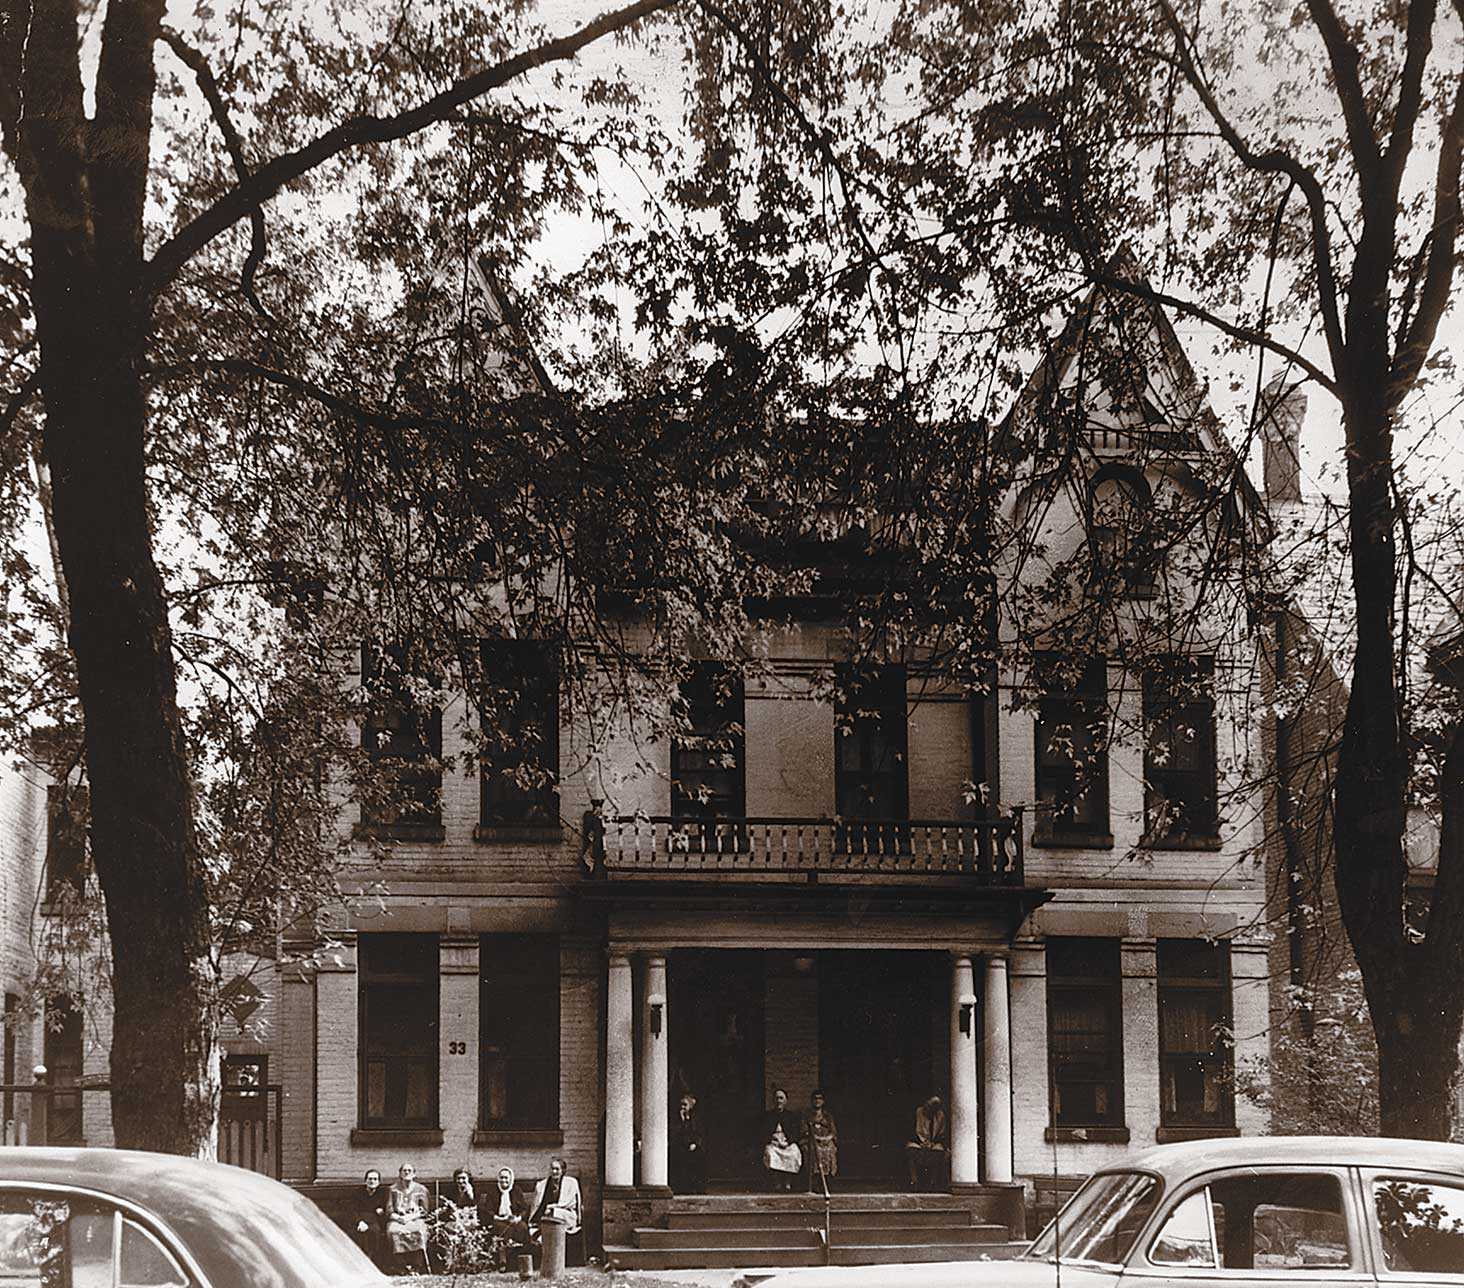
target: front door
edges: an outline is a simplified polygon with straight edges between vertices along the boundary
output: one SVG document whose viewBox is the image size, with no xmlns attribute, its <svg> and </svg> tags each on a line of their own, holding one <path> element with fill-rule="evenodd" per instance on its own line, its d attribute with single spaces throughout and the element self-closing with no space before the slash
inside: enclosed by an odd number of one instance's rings
<svg viewBox="0 0 1464 1288">
<path fill-rule="evenodd" d="M 902 1187 L 905 1175 L 904 1146 L 912 1135 L 915 1107 L 932 1093 L 945 1095 L 944 1077 L 936 1079 L 949 1061 L 934 1059 L 938 1032 L 947 1026 L 948 973 L 941 974 L 939 954 L 916 952 L 836 950 L 819 955 L 820 1081 L 838 1128 L 839 1175 L 844 1180 Z"/>
<path fill-rule="evenodd" d="M 714 1182 L 745 1184 L 759 1182 L 762 1161 L 757 1147 L 758 1119 L 763 1107 L 764 1007 L 764 972 L 761 952 L 737 950 L 689 950 L 673 953 L 668 964 L 671 1107 L 686 1090 L 695 1095 L 706 1143 L 709 1178 Z"/>
</svg>

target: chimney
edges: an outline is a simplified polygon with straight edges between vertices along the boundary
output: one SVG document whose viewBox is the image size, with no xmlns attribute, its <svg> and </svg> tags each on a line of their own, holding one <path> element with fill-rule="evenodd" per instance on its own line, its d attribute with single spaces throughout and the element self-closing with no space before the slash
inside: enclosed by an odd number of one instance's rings
<svg viewBox="0 0 1464 1288">
<path fill-rule="evenodd" d="M 1288 384 L 1279 373 L 1262 389 L 1260 410 L 1263 440 L 1263 474 L 1265 494 L 1269 503 L 1301 501 L 1299 457 L 1299 438 L 1307 407 L 1307 397 L 1299 381 Z"/>
</svg>

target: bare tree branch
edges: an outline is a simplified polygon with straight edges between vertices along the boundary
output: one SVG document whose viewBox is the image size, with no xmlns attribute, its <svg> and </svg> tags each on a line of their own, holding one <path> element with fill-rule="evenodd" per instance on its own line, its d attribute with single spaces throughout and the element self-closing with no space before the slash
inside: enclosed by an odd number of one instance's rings
<svg viewBox="0 0 1464 1288">
<path fill-rule="evenodd" d="M 1338 304 L 1338 295 L 1325 193 L 1314 172 L 1280 147 L 1259 154 L 1248 145 L 1224 112 L 1194 59 L 1189 36 L 1168 0 L 1158 0 L 1175 41 L 1180 70 L 1205 107 L 1228 147 L 1247 168 L 1263 173 L 1281 174 L 1291 178 L 1307 199 L 1311 219 L 1314 263 L 1316 270 L 1318 301 L 1334 370 L 1342 367 L 1345 346 Z M 1335 394 L 1335 382 L 1303 359 L 1298 363 Z"/>
<path fill-rule="evenodd" d="M 1464 74 L 1460 74 L 1454 104 L 1442 131 L 1434 198 L 1434 220 L 1428 235 L 1431 247 L 1418 306 L 1404 341 L 1395 355 L 1390 374 L 1391 385 L 1399 399 L 1417 377 L 1433 345 L 1440 320 L 1448 305 L 1456 266 L 1456 249 L 1461 220 L 1461 162 L 1464 158 Z"/>
<path fill-rule="evenodd" d="M 244 152 L 242 140 L 230 116 L 219 85 L 201 52 L 187 43 L 179 33 L 168 27 L 162 27 L 160 37 L 186 66 L 192 70 L 226 145 L 237 176 L 242 181 L 247 181 L 251 174 Z M 254 285 L 255 275 L 266 254 L 266 227 L 262 207 L 256 206 L 250 211 L 251 229 L 251 245 L 241 273 L 241 291 L 253 309 L 266 321 L 274 321 L 257 297 Z"/>
<path fill-rule="evenodd" d="M 1120 291 L 1152 303 L 1162 305 L 1212 326 L 1247 345 L 1263 348 L 1293 364 L 1335 396 L 1338 392 L 1337 382 L 1326 372 L 1297 351 L 1257 329 L 1233 322 L 1194 302 L 1153 288 L 1144 282 L 1118 276 L 1106 270 L 1094 270 L 1089 273 L 1090 280 L 1096 284 Z"/>
<path fill-rule="evenodd" d="M 141 286 L 151 296 L 167 287 L 188 260 L 223 231 L 272 198 L 284 187 L 340 154 L 356 148 L 406 138 L 448 118 L 458 107 L 543 65 L 572 58 L 585 46 L 674 5 L 678 0 L 637 0 L 631 4 L 604 14 L 570 34 L 545 43 L 454 82 L 449 88 L 412 108 L 388 117 L 356 116 L 325 132 L 304 147 L 275 158 L 256 170 L 253 175 L 183 227 L 159 248 L 145 269 Z"/>
<path fill-rule="evenodd" d="M 1307 7 L 1326 47 L 1333 75 L 1334 84 L 1343 113 L 1350 145 L 1364 192 L 1370 186 L 1380 164 L 1379 150 L 1359 75 L 1360 53 L 1348 36 L 1329 0 L 1307 0 Z M 1421 0 L 1431 8 L 1432 0 Z"/>
<path fill-rule="evenodd" d="M 1436 0 L 1413 0 L 1409 7 L 1405 46 L 1406 52 L 1397 107 L 1383 166 L 1389 189 L 1395 201 L 1407 159 L 1413 144 L 1415 129 L 1422 103 L 1423 78 L 1432 48 L 1432 30 L 1436 15 Z"/>
</svg>

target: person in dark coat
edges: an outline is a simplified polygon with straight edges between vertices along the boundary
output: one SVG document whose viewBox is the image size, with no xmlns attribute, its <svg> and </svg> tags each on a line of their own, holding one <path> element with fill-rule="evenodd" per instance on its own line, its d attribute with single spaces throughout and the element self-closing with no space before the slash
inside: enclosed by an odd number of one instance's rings
<svg viewBox="0 0 1464 1288">
<path fill-rule="evenodd" d="M 528 1204 L 515 1188 L 515 1175 L 512 1169 L 506 1166 L 499 1169 L 495 1187 L 481 1196 L 478 1205 L 479 1222 L 483 1229 L 491 1232 L 493 1240 L 493 1252 L 497 1270 L 508 1270 L 514 1254 L 530 1243 L 527 1224 Z"/>
<path fill-rule="evenodd" d="M 375 1265 L 382 1268 L 386 1221 L 387 1193 L 381 1182 L 381 1172 L 373 1168 L 365 1172 L 364 1187 L 355 1194 L 351 1211 L 353 1238 Z"/>
<path fill-rule="evenodd" d="M 693 1194 L 706 1192 L 707 1168 L 704 1137 L 699 1118 L 695 1111 L 696 1099 L 690 1092 L 681 1095 L 678 1115 L 671 1123 L 670 1146 L 670 1183 L 674 1192 Z"/>
<path fill-rule="evenodd" d="M 791 1192 L 795 1180 L 801 1173 L 803 1159 L 800 1144 L 803 1128 L 801 1115 L 788 1107 L 788 1095 L 782 1087 L 774 1088 L 774 1106 L 761 1117 L 760 1143 L 763 1163 L 768 1175 L 771 1189 Z"/>
</svg>

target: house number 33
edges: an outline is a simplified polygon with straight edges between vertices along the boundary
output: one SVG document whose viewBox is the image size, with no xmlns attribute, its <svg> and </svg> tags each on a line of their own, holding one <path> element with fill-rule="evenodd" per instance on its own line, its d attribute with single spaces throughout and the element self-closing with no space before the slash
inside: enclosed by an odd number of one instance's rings
<svg viewBox="0 0 1464 1288">
<path fill-rule="evenodd" d="M 468 1044 L 464 1041 L 449 1041 L 449 1055 L 461 1055 L 466 1054 Z"/>
</svg>

